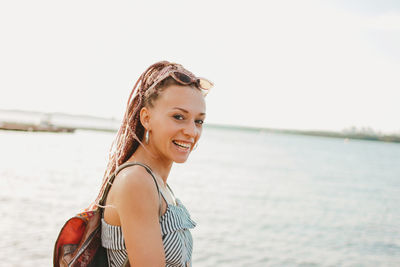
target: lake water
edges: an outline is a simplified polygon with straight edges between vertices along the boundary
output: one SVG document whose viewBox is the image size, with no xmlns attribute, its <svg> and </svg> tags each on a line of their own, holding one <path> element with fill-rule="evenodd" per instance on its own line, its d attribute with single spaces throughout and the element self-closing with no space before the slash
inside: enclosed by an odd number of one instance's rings
<svg viewBox="0 0 400 267">
<path fill-rule="evenodd" d="M 400 144 L 355 140 L 345 141 L 341 139 L 266 133 L 262 132 L 205 128 L 199 146 L 186 163 L 174 165 L 167 182 L 189 210 L 197 225 L 192 231 L 194 240 L 193 265 L 201 267 L 212 266 L 400 266 Z M 35 133 L 0 131 L 0 177 L 1 181 L 0 200 L 0 266 L 51 266 L 54 241 L 65 220 L 88 205 L 95 198 L 106 165 L 108 152 L 114 133 L 79 131 L 73 134 Z"/>
</svg>

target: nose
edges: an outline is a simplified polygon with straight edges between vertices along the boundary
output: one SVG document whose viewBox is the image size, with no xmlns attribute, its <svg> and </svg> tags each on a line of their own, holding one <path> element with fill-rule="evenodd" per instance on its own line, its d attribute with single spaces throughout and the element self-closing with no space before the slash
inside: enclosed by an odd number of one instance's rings
<svg viewBox="0 0 400 267">
<path fill-rule="evenodd" d="M 183 133 L 188 136 L 194 138 L 198 135 L 199 131 L 199 130 L 196 125 L 195 122 L 188 122 L 185 126 L 183 130 Z"/>
</svg>

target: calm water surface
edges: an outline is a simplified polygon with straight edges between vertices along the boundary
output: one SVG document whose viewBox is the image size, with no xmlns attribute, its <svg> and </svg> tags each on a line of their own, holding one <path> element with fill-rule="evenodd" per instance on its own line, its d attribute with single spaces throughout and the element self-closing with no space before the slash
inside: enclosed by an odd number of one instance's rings
<svg viewBox="0 0 400 267">
<path fill-rule="evenodd" d="M 193 266 L 400 266 L 400 144 L 352 140 L 348 142 L 338 139 L 206 128 L 198 148 L 193 153 L 187 163 L 174 165 L 168 181 L 175 193 L 188 208 L 197 225 L 192 232 L 194 240 Z M 96 196 L 107 160 L 108 149 L 114 137 L 113 133 L 79 131 L 73 134 L 33 133 L 0 131 L 0 177 L 1 181 L 0 200 L 0 266 L 51 266 L 54 240 L 65 220 L 88 205 Z"/>
</svg>

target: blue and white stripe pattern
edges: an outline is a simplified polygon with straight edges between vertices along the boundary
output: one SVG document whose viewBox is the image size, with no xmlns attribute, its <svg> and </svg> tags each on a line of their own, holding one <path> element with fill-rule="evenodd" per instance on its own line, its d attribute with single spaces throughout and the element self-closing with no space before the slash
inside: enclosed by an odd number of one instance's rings
<svg viewBox="0 0 400 267">
<path fill-rule="evenodd" d="M 192 236 L 189 230 L 197 225 L 190 217 L 189 212 L 178 198 L 175 198 L 178 205 L 169 204 L 167 201 L 167 209 L 160 219 L 160 224 L 165 254 L 166 263 L 166 267 L 183 267 L 192 266 L 191 259 L 193 244 Z M 102 246 L 106 248 L 110 267 L 117 267 L 121 266 L 127 257 L 127 253 L 121 227 L 107 224 L 102 218 Z M 165 198 L 164 195 L 161 194 Z"/>
</svg>

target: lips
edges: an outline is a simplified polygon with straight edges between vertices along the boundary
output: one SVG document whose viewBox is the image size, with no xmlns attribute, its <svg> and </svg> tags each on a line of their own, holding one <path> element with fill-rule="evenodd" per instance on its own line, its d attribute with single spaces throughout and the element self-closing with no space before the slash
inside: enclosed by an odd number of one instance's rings
<svg viewBox="0 0 400 267">
<path fill-rule="evenodd" d="M 192 142 L 188 142 L 177 140 L 173 140 L 172 142 L 177 146 L 181 148 L 187 150 L 185 149 L 190 149 L 192 145 Z"/>
</svg>

